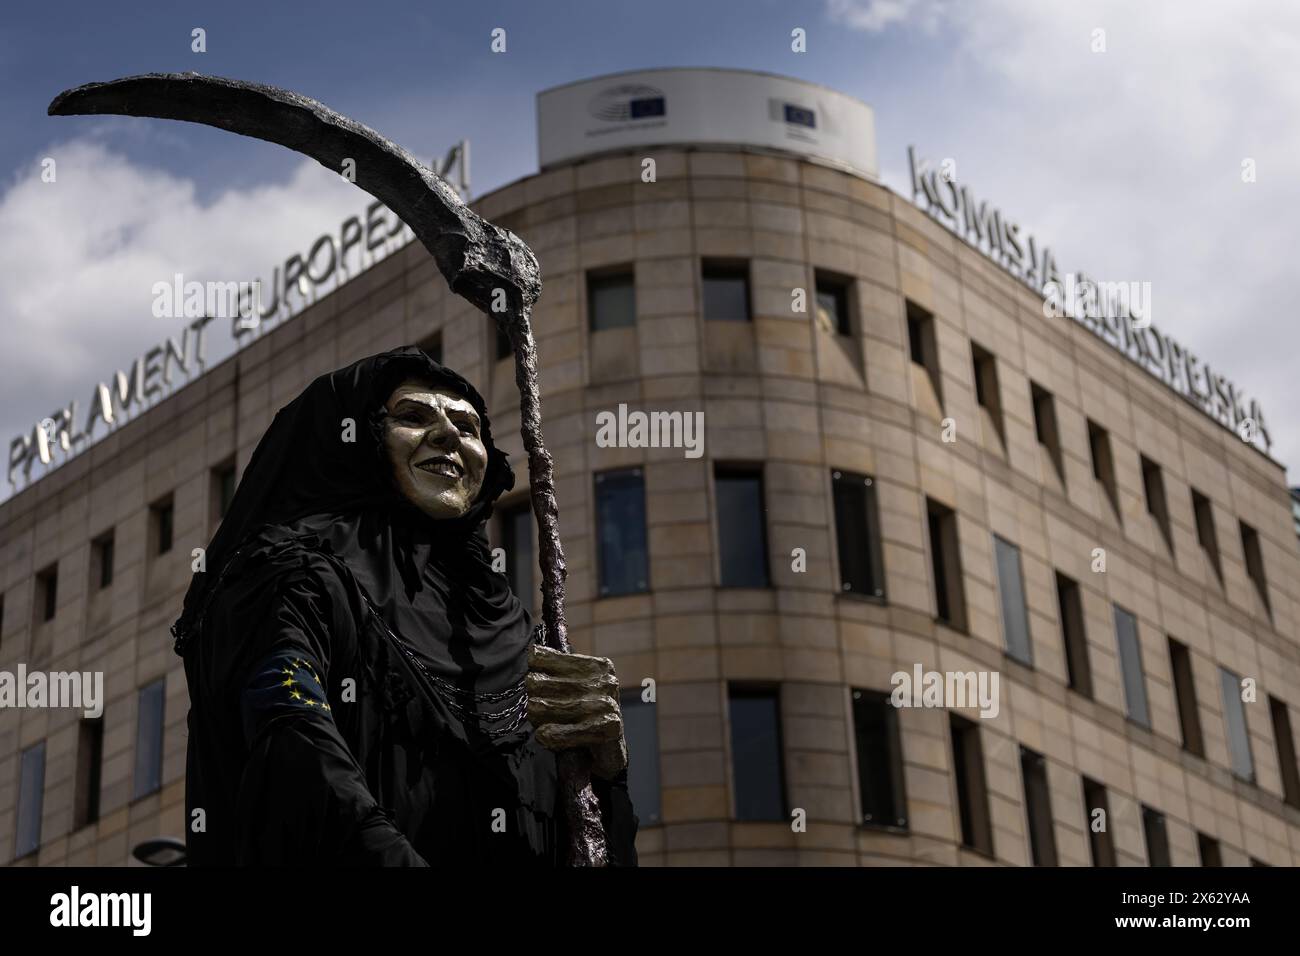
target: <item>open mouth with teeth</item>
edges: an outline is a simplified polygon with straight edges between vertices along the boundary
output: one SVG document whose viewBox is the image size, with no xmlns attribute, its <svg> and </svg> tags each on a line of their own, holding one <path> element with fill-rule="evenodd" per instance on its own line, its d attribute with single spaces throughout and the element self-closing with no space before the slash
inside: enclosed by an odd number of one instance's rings
<svg viewBox="0 0 1300 956">
<path fill-rule="evenodd" d="M 448 458 L 433 458 L 417 463 L 416 468 L 422 471 L 454 480 L 459 480 L 464 474 L 463 468 L 455 462 Z"/>
</svg>

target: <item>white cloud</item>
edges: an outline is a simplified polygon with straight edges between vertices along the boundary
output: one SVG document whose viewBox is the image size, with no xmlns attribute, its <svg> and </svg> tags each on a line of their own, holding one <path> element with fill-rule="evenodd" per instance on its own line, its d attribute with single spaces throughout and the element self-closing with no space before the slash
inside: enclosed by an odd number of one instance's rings
<svg viewBox="0 0 1300 956">
<path fill-rule="evenodd" d="M 0 381 L 5 382 L 0 432 L 7 453 L 10 439 L 73 398 L 85 415 L 93 386 L 168 336 L 179 336 L 187 320 L 152 317 L 153 285 L 181 272 L 187 281 L 246 281 L 259 277 L 270 283 L 272 270 L 294 252 L 305 255 L 317 234 L 336 230 L 345 217 L 362 213 L 372 198 L 309 160 L 304 160 L 285 183 L 227 192 L 206 205 L 197 201 L 194 181 L 134 164 L 97 141 L 74 140 L 47 151 L 57 162 L 55 183 L 42 182 L 39 158 L 0 198 L 0 312 L 7 348 L 0 350 Z M 209 362 L 229 335 L 220 320 L 209 325 Z"/>
<path fill-rule="evenodd" d="M 828 0 L 828 11 L 832 19 L 857 29 L 878 33 L 893 25 L 911 23 L 928 30 L 933 29 L 941 18 L 947 3 L 943 0 Z"/>
<path fill-rule="evenodd" d="M 1262 401 L 1274 442 L 1273 457 L 1300 468 L 1300 424 L 1293 412 L 1300 394 L 1293 365 L 1300 350 L 1300 331 L 1291 318 L 1296 209 L 1300 200 L 1300 5 L 1282 0 L 1209 5 L 1188 2 L 1105 0 L 1085 4 L 1014 0 L 965 0 L 961 3 L 828 0 L 828 16 L 845 25 L 921 43 L 928 68 L 908 75 L 901 97 L 908 105 L 907 132 L 924 155 L 957 158 L 959 178 L 1055 247 L 1059 266 L 1102 278 L 1152 281 L 1156 323 Z M 896 188 L 907 180 L 902 150 L 885 169 Z M 1242 183 L 1241 162 L 1248 157 L 1257 162 L 1258 182 Z M 1096 29 L 1105 30 L 1105 53 L 1091 50 Z"/>
</svg>

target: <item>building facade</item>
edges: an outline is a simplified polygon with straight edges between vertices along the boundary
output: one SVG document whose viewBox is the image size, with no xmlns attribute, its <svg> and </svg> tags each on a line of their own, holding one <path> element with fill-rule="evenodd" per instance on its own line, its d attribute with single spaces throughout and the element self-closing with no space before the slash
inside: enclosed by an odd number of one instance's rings
<svg viewBox="0 0 1300 956">
<path fill-rule="evenodd" d="M 569 567 L 567 612 L 574 649 L 612 657 L 622 682 L 643 865 L 1295 865 L 1300 862 L 1300 791 L 1292 726 L 1300 718 L 1299 557 L 1284 469 L 1074 322 L 1045 318 L 1041 296 L 873 176 L 874 155 L 837 164 L 824 148 L 737 141 L 616 146 L 607 138 L 477 200 L 476 211 L 520 235 L 539 255 L 545 289 L 535 311 L 546 441 L 555 458 L 561 532 Z M 524 478 L 512 357 L 484 316 L 450 293 L 427 251 L 413 242 L 338 288 L 0 505 L 0 671 L 103 671 L 106 703 L 97 722 L 70 708 L 0 709 L 0 862 L 120 866 L 145 839 L 183 835 L 187 689 L 168 631 L 191 575 L 192 549 L 204 547 L 270 418 L 317 375 L 386 348 L 419 342 L 474 382 L 488 399 L 495 433 Z M 492 519 L 516 591 L 540 602 L 524 480 Z M 640 79 L 629 97 L 667 102 L 612 115 L 627 121 L 674 110 L 672 80 Z"/>
</svg>

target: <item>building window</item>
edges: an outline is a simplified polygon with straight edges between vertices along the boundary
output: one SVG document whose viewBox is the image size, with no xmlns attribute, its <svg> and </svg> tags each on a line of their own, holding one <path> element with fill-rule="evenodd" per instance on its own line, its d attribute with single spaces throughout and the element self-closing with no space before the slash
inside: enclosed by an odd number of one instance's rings
<svg viewBox="0 0 1300 956">
<path fill-rule="evenodd" d="M 1300 809 L 1300 772 L 1297 767 L 1297 756 L 1287 706 L 1285 702 L 1270 695 L 1269 703 L 1275 743 L 1277 748 L 1285 802 Z"/>
<path fill-rule="evenodd" d="M 1063 484 L 1065 480 L 1061 444 L 1053 394 L 1032 382 L 1030 383 L 1036 438 L 1039 443 L 1047 452 Z"/>
<path fill-rule="evenodd" d="M 875 485 L 871 477 L 859 474 L 834 470 L 832 474 L 834 507 L 842 593 L 881 598 L 885 595 L 879 519 Z"/>
<path fill-rule="evenodd" d="M 1030 838 L 1031 859 L 1034 866 L 1057 866 L 1057 859 L 1045 758 L 1041 755 L 1023 746 L 1019 749 Z"/>
<path fill-rule="evenodd" d="M 1138 724 L 1150 730 L 1150 722 L 1136 617 L 1119 606 L 1114 605 L 1114 615 L 1127 716 Z"/>
<path fill-rule="evenodd" d="M 963 845 L 989 856 L 993 855 L 992 829 L 978 725 L 971 721 L 950 712 L 950 727 L 962 841 Z"/>
<path fill-rule="evenodd" d="M 1247 572 L 1252 581 L 1270 619 L 1272 615 L 1259 537 L 1255 529 L 1243 522 L 1239 522 L 1242 543 Z"/>
<path fill-rule="evenodd" d="M 110 530 L 92 541 L 92 578 L 96 583 L 97 589 L 101 590 L 110 586 L 113 580 L 114 573 L 115 541 L 114 530 Z"/>
<path fill-rule="evenodd" d="M 910 358 L 912 363 L 925 369 L 938 403 L 942 407 L 942 391 L 934 315 L 912 301 L 906 300 L 906 309 Z"/>
<path fill-rule="evenodd" d="M 138 708 L 133 799 L 138 799 L 161 788 L 165 697 L 165 679 L 159 679 L 140 689 L 138 695 Z"/>
<path fill-rule="evenodd" d="M 709 321 L 750 321 L 749 263 L 714 260 L 704 260 L 702 264 L 702 287 L 704 320 Z"/>
<path fill-rule="evenodd" d="M 816 306 L 818 322 L 825 329 L 844 336 L 851 336 L 853 332 L 851 305 L 851 294 L 852 280 L 843 276 L 817 270 L 815 274 Z"/>
<path fill-rule="evenodd" d="M 435 363 L 442 364 L 443 360 L 443 346 L 441 329 L 431 334 L 417 343 L 417 347 L 424 351 Z"/>
<path fill-rule="evenodd" d="M 1220 666 L 1220 677 L 1226 734 L 1233 772 L 1242 779 L 1254 782 L 1253 762 L 1244 707 L 1241 694 L 1241 679 L 1234 673 Z"/>
<path fill-rule="evenodd" d="M 1165 819 L 1163 814 L 1143 804 L 1142 809 L 1143 826 L 1149 867 L 1167 867 L 1171 865 Z"/>
<path fill-rule="evenodd" d="M 1107 792 L 1103 785 L 1085 776 L 1082 780 L 1086 818 L 1093 866 L 1098 867 L 1112 867 L 1117 865 L 1114 842 L 1111 832 Z"/>
<path fill-rule="evenodd" d="M 971 342 L 974 380 L 977 404 L 986 411 L 1000 439 L 1004 439 L 1004 426 L 995 356 L 980 346 Z"/>
<path fill-rule="evenodd" d="M 1076 581 L 1058 572 L 1055 576 L 1058 600 L 1058 606 L 1066 655 L 1066 662 L 1069 687 L 1086 697 L 1092 697 L 1091 675 L 1080 589 Z"/>
<path fill-rule="evenodd" d="M 154 546 L 153 551 L 154 555 L 161 555 L 170 551 L 173 543 L 174 517 L 174 501 L 171 495 L 151 505 L 150 512 L 151 534 Z"/>
<path fill-rule="evenodd" d="M 644 592 L 648 590 L 648 557 L 644 485 L 641 468 L 626 469 L 595 474 L 596 502 L 596 518 L 600 596 L 604 597 Z"/>
<path fill-rule="evenodd" d="M 228 513 L 236 490 L 236 468 L 233 459 L 213 469 L 211 473 L 211 498 L 215 521 L 220 522 Z"/>
<path fill-rule="evenodd" d="M 661 822 L 659 750 L 655 704 L 644 701 L 639 688 L 623 692 L 620 697 L 625 737 L 629 754 L 628 785 L 629 796 L 642 826 L 654 825 Z"/>
<path fill-rule="evenodd" d="M 926 502 L 930 555 L 936 595 L 936 615 L 939 620 L 956 630 L 965 630 L 966 620 L 964 593 L 959 548 L 956 514 L 953 510 L 927 497 Z"/>
<path fill-rule="evenodd" d="M 36 851 L 40 845 L 43 804 L 46 747 L 45 740 L 23 751 L 20 759 L 15 858 L 20 858 Z"/>
<path fill-rule="evenodd" d="M 907 824 L 901 737 L 897 708 L 892 705 L 890 693 L 853 689 L 852 700 L 861 806 L 861 822 L 866 825 L 906 828 Z"/>
<path fill-rule="evenodd" d="M 1020 554 L 1016 546 L 994 534 L 995 559 L 1001 606 L 1005 646 L 1007 654 L 1030 667 L 1033 663 L 1032 644 L 1028 621 Z"/>
<path fill-rule="evenodd" d="M 715 472 L 721 577 L 721 586 L 759 588 L 769 586 L 765 523 L 765 509 L 761 472 L 754 470 L 717 466 Z"/>
<path fill-rule="evenodd" d="M 1209 499 L 1193 488 L 1191 494 L 1196 525 L 1198 542 L 1209 561 L 1216 575 L 1222 584 L 1222 572 L 1211 503 Z"/>
<path fill-rule="evenodd" d="M 587 273 L 587 286 L 589 326 L 592 331 L 633 326 L 636 321 L 636 306 L 634 276 L 631 266 L 619 270 Z"/>
<path fill-rule="evenodd" d="M 1169 647 L 1174 688 L 1184 749 L 1197 756 L 1205 757 L 1190 652 L 1186 645 L 1169 637 Z"/>
<path fill-rule="evenodd" d="M 1089 419 L 1087 423 L 1094 478 L 1101 484 L 1117 518 L 1120 519 L 1120 510 L 1117 484 L 1109 434 L 1104 428 Z"/>
<path fill-rule="evenodd" d="M 1144 456 L 1140 456 L 1140 460 L 1147 511 L 1157 523 L 1168 549 L 1173 552 L 1172 534 L 1161 467 Z"/>
<path fill-rule="evenodd" d="M 54 618 L 57 606 L 58 568 L 56 563 L 37 573 L 35 580 L 35 597 L 34 606 L 37 612 L 37 623 L 48 622 Z"/>
<path fill-rule="evenodd" d="M 530 499 L 525 499 L 500 510 L 500 541 L 505 554 L 507 579 L 512 591 L 526 607 L 531 607 L 535 590 L 536 566 L 533 543 L 534 518 Z"/>
<path fill-rule="evenodd" d="M 103 754 L 103 718 L 81 720 L 79 726 L 76 778 L 74 796 L 74 829 L 78 829 L 99 820 L 100 785 Z"/>
<path fill-rule="evenodd" d="M 729 685 L 729 708 L 736 814 L 738 820 L 774 821 L 787 819 L 785 799 L 778 690 Z"/>
<path fill-rule="evenodd" d="M 1197 840 L 1200 859 L 1202 867 L 1223 867 L 1219 841 L 1203 833 L 1197 832 Z"/>
</svg>

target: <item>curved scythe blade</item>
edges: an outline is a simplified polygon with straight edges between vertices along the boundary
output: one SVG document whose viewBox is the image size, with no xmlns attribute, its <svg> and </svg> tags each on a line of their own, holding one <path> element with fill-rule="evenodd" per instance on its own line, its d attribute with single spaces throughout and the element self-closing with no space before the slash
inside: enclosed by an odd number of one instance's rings
<svg viewBox="0 0 1300 956">
<path fill-rule="evenodd" d="M 356 184 L 384 203 L 407 224 L 431 253 L 453 290 L 490 315 L 494 288 L 505 288 L 513 311 L 530 308 L 541 292 L 540 274 L 536 258 L 522 240 L 471 212 L 451 187 L 407 152 L 376 132 L 307 97 L 275 87 L 193 73 L 159 73 L 88 84 L 61 93 L 49 104 L 48 115 L 114 114 L 180 120 L 203 124 L 285 146 L 312 158 L 335 173 L 341 173 L 345 159 L 355 160 Z"/>
<path fill-rule="evenodd" d="M 404 150 L 376 132 L 307 97 L 275 87 L 193 73 L 155 73 L 84 85 L 61 93 L 49 104 L 48 115 L 114 114 L 179 120 L 203 124 L 282 145 L 314 159 L 333 172 L 341 174 L 346 158 L 355 162 L 355 184 L 387 205 L 428 249 L 453 291 L 496 319 L 511 341 L 516 359 L 516 382 L 520 391 L 521 433 L 529 464 L 532 505 L 539 527 L 539 558 L 543 579 L 543 618 L 547 642 L 558 650 L 569 651 L 563 604 L 566 566 L 559 538 L 552 460 L 542 441 L 536 351 L 528 313 L 542 291 L 537 257 L 520 238 L 473 213 L 448 184 Z M 558 760 L 571 841 L 569 858 L 572 865 L 601 866 L 606 863 L 606 846 L 597 803 L 589 781 L 590 759 L 576 751 L 565 751 Z"/>
</svg>

